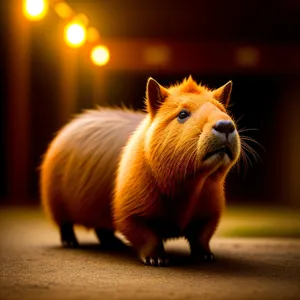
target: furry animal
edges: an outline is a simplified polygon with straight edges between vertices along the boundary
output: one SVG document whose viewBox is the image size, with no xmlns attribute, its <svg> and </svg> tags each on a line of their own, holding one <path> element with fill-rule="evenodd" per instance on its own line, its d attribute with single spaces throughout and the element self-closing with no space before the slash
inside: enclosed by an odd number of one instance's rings
<svg viewBox="0 0 300 300">
<path fill-rule="evenodd" d="M 166 89 L 152 79 L 148 80 L 146 101 L 148 114 L 131 137 L 122 153 L 117 174 L 113 204 L 114 223 L 117 230 L 124 234 L 138 252 L 141 260 L 144 264 L 159 266 L 168 264 L 168 259 L 164 250 L 163 241 L 169 238 L 184 237 L 189 241 L 192 257 L 198 260 L 213 260 L 215 256 L 210 252 L 209 242 L 216 228 L 225 205 L 224 186 L 226 174 L 238 159 L 240 152 L 240 141 L 234 121 L 230 118 L 226 111 L 233 83 L 228 83 L 216 90 L 212 91 L 203 86 L 198 85 L 191 77 L 182 83 Z"/>
<path fill-rule="evenodd" d="M 227 173 L 239 158 L 241 146 L 240 140 L 235 124 L 226 111 L 232 87 L 231 81 L 214 91 L 199 85 L 190 77 L 179 84 L 165 89 L 151 77 L 148 81 L 146 89 L 146 102 L 147 114 L 124 110 L 100 109 L 84 113 L 76 118 L 63 128 L 51 144 L 45 156 L 41 170 L 41 189 L 42 201 L 47 212 L 59 226 L 63 244 L 67 246 L 78 246 L 73 229 L 73 224 L 80 224 L 95 229 L 101 243 L 109 245 L 119 245 L 114 235 L 115 230 L 121 232 L 133 246 L 144 264 L 158 266 L 165 266 L 170 262 L 164 250 L 163 241 L 169 238 L 184 237 L 189 241 L 192 257 L 196 260 L 213 261 L 214 257 L 210 250 L 209 242 L 216 229 L 225 205 L 224 184 Z"/>
<path fill-rule="evenodd" d="M 96 110 L 89 110 L 79 115 L 60 130 L 48 148 L 45 155 L 41 166 L 40 189 L 42 203 L 45 213 L 59 226 L 62 245 L 66 247 L 78 247 L 78 242 L 74 233 L 73 224 L 82 225 L 88 228 L 93 228 L 103 247 L 111 247 L 120 246 L 120 242 L 115 238 L 111 207 L 115 175 L 120 154 L 130 135 L 144 118 L 144 114 L 124 109 L 120 110 L 104 108 L 100 108 Z"/>
</svg>

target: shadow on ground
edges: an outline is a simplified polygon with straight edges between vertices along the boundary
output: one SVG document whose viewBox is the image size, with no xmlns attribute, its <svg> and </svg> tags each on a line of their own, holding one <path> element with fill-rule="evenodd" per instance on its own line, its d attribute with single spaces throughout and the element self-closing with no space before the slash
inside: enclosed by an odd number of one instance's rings
<svg viewBox="0 0 300 300">
<path fill-rule="evenodd" d="M 93 231 L 76 230 L 76 234 L 80 244 L 79 249 L 68 249 L 61 247 L 57 229 L 46 221 L 40 211 L 28 209 L 17 210 L 13 209 L 1 209 L 0 214 L 0 299 L 189 299 L 299 299 L 300 293 L 300 240 L 296 238 L 264 238 L 223 237 L 218 235 L 212 239 L 211 247 L 216 257 L 216 262 L 193 264 L 189 257 L 189 250 L 187 242 L 182 239 L 166 242 L 166 250 L 171 260 L 171 267 L 149 267 L 141 264 L 132 248 L 126 246 L 123 250 L 113 251 L 105 249 L 99 244 Z"/>
<path fill-rule="evenodd" d="M 228 252 L 221 251 L 225 249 L 217 250 L 216 260 L 213 262 L 202 262 L 196 263 L 190 258 L 185 240 L 181 240 L 166 248 L 170 262 L 169 267 L 156 267 L 144 266 L 139 260 L 134 250 L 130 246 L 126 246 L 122 249 L 109 250 L 96 243 L 87 243 L 81 244 L 79 248 L 72 249 L 64 248 L 61 245 L 45 247 L 55 255 L 62 253 L 74 253 L 79 259 L 88 256 L 97 259 L 109 260 L 119 264 L 139 266 L 152 269 L 171 269 L 177 272 L 188 272 L 195 273 L 199 270 L 199 273 L 215 274 L 227 276 L 246 276 L 266 278 L 283 276 L 286 271 L 281 264 L 271 264 L 267 261 L 262 261 L 259 256 L 253 261 L 248 258 L 252 258 L 254 253 L 250 253 L 244 257 L 239 252 L 240 247 L 235 240 L 236 256 L 233 251 Z M 289 253 L 273 253 L 274 259 L 281 259 L 289 269 L 290 275 L 300 279 L 300 264 L 292 265 L 293 258 L 296 257 L 285 255 Z M 269 251 L 277 249 L 280 250 L 282 241 L 277 240 L 277 247 L 273 239 L 269 246 L 260 244 L 255 246 L 256 250 L 267 247 Z M 296 249 L 300 250 L 300 240 L 298 245 L 295 245 Z M 265 240 L 265 244 L 271 241 Z M 298 258 L 300 258 L 300 253 Z"/>
</svg>

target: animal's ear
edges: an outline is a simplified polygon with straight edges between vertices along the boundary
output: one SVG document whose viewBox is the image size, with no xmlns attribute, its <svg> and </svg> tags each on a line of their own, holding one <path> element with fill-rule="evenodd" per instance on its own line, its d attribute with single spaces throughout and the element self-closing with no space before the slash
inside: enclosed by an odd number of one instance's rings
<svg viewBox="0 0 300 300">
<path fill-rule="evenodd" d="M 232 89 L 232 81 L 229 81 L 224 85 L 217 89 L 213 91 L 214 98 L 220 102 L 226 107 L 227 106 L 229 102 Z"/>
<path fill-rule="evenodd" d="M 152 78 L 150 77 L 148 80 L 146 90 L 146 104 L 148 113 L 153 117 L 154 117 L 159 107 L 164 100 L 168 95 L 168 93 L 167 89 L 163 87 L 156 81 Z"/>
</svg>

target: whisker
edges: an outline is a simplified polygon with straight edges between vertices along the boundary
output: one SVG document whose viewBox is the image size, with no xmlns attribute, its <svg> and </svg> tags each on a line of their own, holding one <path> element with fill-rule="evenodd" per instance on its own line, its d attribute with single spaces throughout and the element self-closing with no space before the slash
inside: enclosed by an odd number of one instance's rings
<svg viewBox="0 0 300 300">
<path fill-rule="evenodd" d="M 241 166 L 243 163 L 245 167 L 243 175 L 243 179 L 245 179 L 246 175 L 246 174 L 248 171 L 249 165 L 247 155 L 244 149 L 242 147 L 241 152 L 241 158 L 239 162 L 240 166 Z"/>
<path fill-rule="evenodd" d="M 227 106 L 227 109 L 229 109 L 235 106 L 237 104 L 232 102 Z"/>
<path fill-rule="evenodd" d="M 240 135 L 241 140 L 253 142 L 254 143 L 260 147 L 266 152 L 266 149 L 258 142 L 252 138 L 247 136 Z"/>
<path fill-rule="evenodd" d="M 238 119 L 234 120 L 236 125 L 238 126 L 238 124 L 244 116 L 245 115 L 241 115 Z"/>
<path fill-rule="evenodd" d="M 249 156 L 249 154 L 252 154 L 253 158 L 254 156 L 251 151 L 252 150 L 247 147 L 249 145 L 242 144 L 242 148 L 244 151 L 245 157 L 250 167 L 253 168 L 253 164 Z"/>
<path fill-rule="evenodd" d="M 254 128 L 248 128 L 244 127 L 239 129 L 238 130 L 239 133 L 251 131 L 257 131 L 260 129 Z"/>
<path fill-rule="evenodd" d="M 232 168 L 237 170 L 237 174 L 240 175 L 241 173 L 241 166 L 242 156 L 242 152 L 241 154 L 238 159 L 238 160 L 234 166 L 234 167 Z"/>
<path fill-rule="evenodd" d="M 260 157 L 257 152 L 258 151 L 256 151 L 248 144 L 244 141 L 242 139 L 242 148 L 243 148 L 250 154 L 252 154 L 253 158 L 258 162 L 262 162 L 261 158 Z"/>
<path fill-rule="evenodd" d="M 253 140 L 250 138 L 244 137 L 246 138 L 242 138 L 241 141 L 243 144 L 247 146 L 252 150 L 256 152 L 253 147 L 246 142 L 246 141 L 250 141 L 253 142 L 258 145 L 263 149 L 265 150 L 263 146 L 259 143 L 254 140 Z"/>
<path fill-rule="evenodd" d="M 247 152 L 243 149 L 242 148 L 243 160 L 245 165 L 245 169 L 243 175 L 243 179 L 245 179 L 246 175 L 247 174 L 250 167 L 252 167 L 250 158 L 248 157 Z"/>
</svg>

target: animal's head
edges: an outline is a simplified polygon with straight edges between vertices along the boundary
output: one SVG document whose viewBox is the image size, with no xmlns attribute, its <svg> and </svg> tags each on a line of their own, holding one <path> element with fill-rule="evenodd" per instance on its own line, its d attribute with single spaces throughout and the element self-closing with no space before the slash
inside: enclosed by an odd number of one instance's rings
<svg viewBox="0 0 300 300">
<path fill-rule="evenodd" d="M 146 133 L 145 146 L 145 152 L 151 167 L 159 180 L 168 180 L 176 181 L 181 180 L 188 176 L 202 171 L 210 174 L 217 172 L 225 176 L 229 170 L 237 161 L 240 154 L 240 139 L 234 121 L 228 114 L 226 110 L 230 97 L 232 86 L 232 81 L 215 90 L 211 90 L 204 86 L 198 84 L 190 77 L 180 84 L 166 88 L 163 87 L 152 78 L 148 80 L 146 92 L 146 102 L 149 120 L 149 126 Z"/>
</svg>

